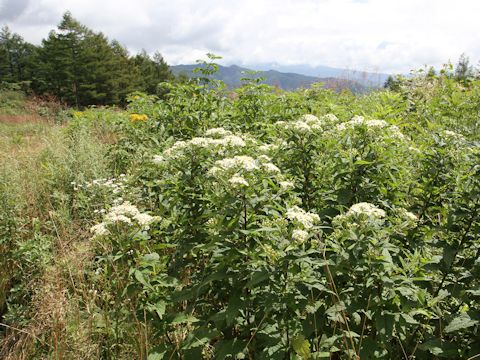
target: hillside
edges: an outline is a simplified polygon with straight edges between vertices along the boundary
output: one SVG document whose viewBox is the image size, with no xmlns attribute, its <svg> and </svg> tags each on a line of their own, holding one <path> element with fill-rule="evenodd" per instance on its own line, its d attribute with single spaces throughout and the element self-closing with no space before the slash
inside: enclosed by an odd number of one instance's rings
<svg viewBox="0 0 480 360">
<path fill-rule="evenodd" d="M 348 88 L 355 93 L 365 92 L 367 88 L 356 81 L 348 80 L 332 77 L 319 77 L 311 76 L 290 72 L 282 72 L 275 70 L 263 71 L 257 75 L 265 78 L 265 84 L 278 87 L 288 91 L 310 87 L 312 84 L 322 82 L 327 88 L 342 89 Z M 241 79 L 248 76 L 244 73 L 253 70 L 235 65 L 227 66 L 219 65 L 219 71 L 214 76 L 215 79 L 224 81 L 229 88 L 235 88 L 241 86 L 242 82 Z M 199 66 L 196 64 L 190 64 L 186 65 L 177 65 L 169 67 L 175 75 L 184 74 L 188 76 L 193 76 L 192 70 Z"/>
<path fill-rule="evenodd" d="M 357 82 L 366 87 L 382 87 L 390 74 L 359 70 L 355 69 L 336 68 L 322 65 L 314 66 L 307 64 L 283 65 L 273 62 L 271 63 L 260 63 L 251 65 L 250 67 L 263 71 L 273 69 L 277 71 L 284 72 L 295 73 L 308 76 L 325 78 L 348 79 Z"/>
</svg>

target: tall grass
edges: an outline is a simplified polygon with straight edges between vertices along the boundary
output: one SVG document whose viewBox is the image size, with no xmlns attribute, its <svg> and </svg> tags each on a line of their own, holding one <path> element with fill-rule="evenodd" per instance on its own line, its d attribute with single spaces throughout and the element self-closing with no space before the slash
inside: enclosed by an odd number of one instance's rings
<svg viewBox="0 0 480 360">
<path fill-rule="evenodd" d="M 76 297 L 78 278 L 82 276 L 83 259 L 88 255 L 88 248 L 81 244 L 89 237 L 85 232 L 85 216 L 80 219 L 73 210 L 73 187 L 70 183 L 106 176 L 108 172 L 104 145 L 94 137 L 88 129 L 79 129 L 74 133 L 68 133 L 64 128 L 44 122 L 31 123 L 0 124 L 0 267 L 0 338 L 1 344 L 0 357 L 9 359 L 44 357 L 40 354 L 56 354 L 56 359 L 66 356 L 66 348 L 73 350 L 76 346 L 67 346 L 68 341 L 81 343 L 77 328 L 75 338 L 65 330 L 68 316 L 78 317 L 71 309 L 67 299 Z"/>
</svg>

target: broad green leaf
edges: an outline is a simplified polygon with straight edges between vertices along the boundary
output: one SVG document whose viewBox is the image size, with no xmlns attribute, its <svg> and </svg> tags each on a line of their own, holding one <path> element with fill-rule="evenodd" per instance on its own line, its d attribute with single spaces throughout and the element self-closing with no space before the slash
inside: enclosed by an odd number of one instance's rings
<svg viewBox="0 0 480 360">
<path fill-rule="evenodd" d="M 477 324 L 478 324 L 478 321 L 476 320 L 471 319 L 469 315 L 467 313 L 463 313 L 456 317 L 445 327 L 444 332 L 449 333 L 468 328 Z"/>
<path fill-rule="evenodd" d="M 310 359 L 311 355 L 309 340 L 308 342 L 303 335 L 297 335 L 299 336 L 295 336 L 292 340 L 292 347 L 297 355 L 301 356 L 302 359 L 306 360 Z"/>
</svg>

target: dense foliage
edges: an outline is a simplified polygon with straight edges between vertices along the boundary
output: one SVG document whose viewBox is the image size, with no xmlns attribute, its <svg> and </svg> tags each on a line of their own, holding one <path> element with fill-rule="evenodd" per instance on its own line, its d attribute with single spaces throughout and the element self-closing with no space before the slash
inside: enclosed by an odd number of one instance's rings
<svg viewBox="0 0 480 360">
<path fill-rule="evenodd" d="M 39 95 L 53 95 L 63 102 L 78 107 L 89 105 L 123 104 L 128 94 L 134 91 L 142 91 L 152 94 L 157 94 L 157 84 L 174 78 L 167 64 L 158 52 L 152 58 L 144 51 L 134 56 L 130 56 L 125 48 L 116 41 L 110 41 L 101 33 L 94 32 L 78 22 L 67 12 L 56 30 L 52 30 L 47 38 L 43 40 L 41 46 L 35 46 L 26 42 L 17 34 L 12 34 L 6 26 L 0 32 L 0 82 L 23 84 L 24 89 L 32 91 Z"/>
<path fill-rule="evenodd" d="M 253 79 L 246 79 L 234 98 L 227 95 L 224 84 L 210 78 L 217 65 L 204 64 L 199 78 L 182 84 L 168 84 L 165 99 L 139 93 L 131 94 L 127 112 L 94 109 L 74 113 L 63 133 L 69 161 L 50 154 L 43 161 L 49 181 L 44 195 L 52 201 L 54 217 L 37 220 L 30 231 L 38 241 L 32 243 L 22 232 L 21 209 L 7 205 L 0 218 L 1 249 L 9 260 L 13 285 L 5 300 L 4 321 L 11 327 L 34 331 L 36 290 L 24 281 L 56 263 L 50 255 L 55 247 L 53 225 L 59 212 L 79 229 L 92 229 L 80 242 L 89 249 L 78 271 L 63 271 L 65 298 L 76 311 L 64 311 L 61 332 L 54 325 L 31 338 L 30 355 L 41 358 L 47 354 L 112 359 L 383 359 L 472 359 L 480 354 L 480 147 L 480 81 L 464 82 L 446 75 L 421 75 L 399 81 L 397 91 L 381 91 L 358 97 L 317 87 L 296 92 L 281 93 Z M 0 192 L 2 201 L 15 203 L 5 173 Z M 3 352 L 18 350 L 8 336 L 16 331 L 9 329 L 5 335 Z M 92 136 L 101 139 L 97 148 L 87 146 Z M 102 162 L 91 162 L 97 152 Z"/>
</svg>

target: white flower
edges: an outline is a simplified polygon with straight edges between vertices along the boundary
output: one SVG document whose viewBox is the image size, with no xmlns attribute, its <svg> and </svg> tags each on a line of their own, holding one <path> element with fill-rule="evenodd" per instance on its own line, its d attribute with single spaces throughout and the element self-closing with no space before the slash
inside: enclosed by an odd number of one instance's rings
<svg viewBox="0 0 480 360">
<path fill-rule="evenodd" d="M 165 160 L 164 156 L 160 155 L 155 155 L 153 158 L 153 163 L 158 164 L 159 164 L 165 161 Z"/>
<path fill-rule="evenodd" d="M 219 128 L 213 128 L 206 131 L 205 135 L 207 136 L 216 137 L 214 136 L 222 137 L 233 134 L 230 132 L 232 131 L 225 130 L 225 129 L 221 127 Z"/>
<path fill-rule="evenodd" d="M 415 214 L 403 208 L 402 208 L 398 210 L 399 214 L 403 219 L 408 221 L 411 222 L 418 222 L 419 219 L 418 218 Z"/>
<path fill-rule="evenodd" d="M 236 156 L 232 158 L 224 158 L 226 159 L 216 161 L 216 165 L 226 170 L 234 168 L 242 168 L 245 170 L 250 171 L 258 168 L 255 161 L 252 157 L 246 156 Z"/>
<path fill-rule="evenodd" d="M 368 120 L 364 123 L 369 127 L 376 127 L 383 128 L 388 126 L 388 123 L 383 120 Z"/>
<path fill-rule="evenodd" d="M 306 114 L 302 116 L 301 119 L 302 120 L 306 122 L 317 122 L 320 120 L 314 115 L 310 114 Z"/>
<path fill-rule="evenodd" d="M 136 206 L 132 205 L 129 201 L 125 201 L 123 204 L 115 206 L 110 209 L 109 214 L 116 215 L 127 215 L 132 217 L 138 214 L 140 212 L 139 211 Z"/>
<path fill-rule="evenodd" d="M 228 135 L 223 139 L 221 140 L 221 144 L 226 146 L 230 146 L 235 147 L 235 146 L 240 147 L 244 147 L 246 144 L 244 140 L 240 137 L 235 135 Z"/>
<path fill-rule="evenodd" d="M 239 175 L 232 176 L 229 180 L 230 183 L 235 186 L 240 185 L 248 187 L 249 185 L 249 184 L 243 177 Z"/>
<path fill-rule="evenodd" d="M 327 121 L 328 122 L 337 122 L 338 120 L 338 119 L 335 115 L 330 113 L 331 114 L 327 114 L 323 116 L 322 115 L 322 119 Z"/>
<path fill-rule="evenodd" d="M 271 158 L 269 156 L 265 155 L 262 155 L 258 157 L 257 160 L 259 160 L 261 162 L 271 162 Z"/>
<path fill-rule="evenodd" d="M 261 152 L 269 152 L 269 151 L 278 149 L 278 145 L 272 144 L 263 144 L 257 149 Z"/>
<path fill-rule="evenodd" d="M 393 125 L 388 128 L 391 133 L 392 137 L 397 138 L 401 140 L 403 140 L 405 137 L 398 127 L 394 125 Z"/>
<path fill-rule="evenodd" d="M 311 131 L 311 129 L 309 125 L 305 122 L 301 121 L 297 121 L 293 123 L 293 129 L 301 133 L 305 133 Z"/>
<path fill-rule="evenodd" d="M 95 225 L 90 228 L 90 230 L 94 235 L 94 237 L 99 236 L 104 236 L 110 234 L 109 230 L 106 228 L 106 224 L 104 223 L 98 223 L 100 224 Z"/>
<path fill-rule="evenodd" d="M 302 225 L 306 229 L 307 229 L 311 228 L 314 224 L 315 223 L 319 221 L 320 219 L 318 215 L 313 213 L 307 212 L 297 206 L 288 209 L 287 212 L 287 218 L 293 221 L 296 221 Z"/>
<path fill-rule="evenodd" d="M 292 231 L 292 239 L 300 243 L 300 244 L 304 242 L 308 239 L 309 235 L 307 231 L 296 229 Z"/>
<path fill-rule="evenodd" d="M 280 173 L 280 169 L 275 165 L 271 163 L 265 163 L 261 165 L 267 172 L 274 173 Z"/>
<path fill-rule="evenodd" d="M 190 144 L 196 146 L 202 147 L 206 147 L 212 143 L 211 140 L 213 139 L 210 139 L 202 137 L 194 137 L 196 138 L 192 138 L 187 144 Z"/>
<path fill-rule="evenodd" d="M 132 222 L 130 218 L 126 216 L 121 214 L 109 213 L 108 213 L 105 218 L 109 223 L 118 223 L 122 222 L 126 224 L 131 224 Z"/>
<path fill-rule="evenodd" d="M 280 187 L 284 190 L 287 190 L 294 187 L 294 183 L 290 181 L 283 181 L 279 182 Z"/>
<path fill-rule="evenodd" d="M 368 217 L 377 218 L 383 218 L 386 216 L 386 212 L 383 210 L 370 203 L 364 202 L 360 202 L 362 203 L 358 203 L 351 206 L 347 213 L 347 215 L 367 215 Z"/>
<path fill-rule="evenodd" d="M 464 136 L 453 131 L 449 130 L 446 130 L 442 133 L 448 137 L 457 140 L 464 140 Z"/>
<path fill-rule="evenodd" d="M 230 146 L 231 147 L 242 147 L 246 146 L 244 139 L 240 137 L 235 135 L 231 135 L 231 133 L 221 128 L 214 128 L 216 129 L 211 129 L 206 133 L 214 136 L 223 134 L 226 135 L 224 138 L 220 138 L 216 139 L 208 137 L 195 137 L 190 140 L 186 141 L 178 141 L 171 147 L 163 152 L 164 156 L 173 158 L 174 159 L 179 156 L 183 154 L 187 149 L 194 150 L 198 147 L 208 149 L 219 150 L 219 148 Z"/>
<path fill-rule="evenodd" d="M 208 172 L 209 175 L 215 176 L 219 174 L 222 170 L 220 167 L 215 166 L 211 168 L 210 169 Z"/>
<path fill-rule="evenodd" d="M 108 225 L 118 223 L 122 223 L 130 225 L 135 221 L 141 228 L 145 227 L 149 224 L 158 219 L 158 217 L 154 217 L 149 215 L 145 213 L 142 213 L 137 209 L 138 208 L 127 201 L 119 205 L 113 206 L 110 210 L 104 217 L 104 221 L 92 227 L 91 230 L 96 236 L 109 234 L 107 227 Z M 103 210 L 99 212 L 105 212 Z"/>
<path fill-rule="evenodd" d="M 349 122 L 349 123 L 354 124 L 363 124 L 365 120 L 363 116 L 355 115 Z"/>
<path fill-rule="evenodd" d="M 184 150 L 188 145 L 189 144 L 185 141 L 177 141 L 169 148 L 164 151 L 164 155 L 169 156 L 174 156 L 178 153 Z"/>
<path fill-rule="evenodd" d="M 141 227 L 148 225 L 157 219 L 158 218 L 149 215 L 145 213 L 139 213 L 135 215 L 134 218 L 138 223 Z"/>
</svg>

